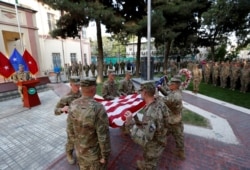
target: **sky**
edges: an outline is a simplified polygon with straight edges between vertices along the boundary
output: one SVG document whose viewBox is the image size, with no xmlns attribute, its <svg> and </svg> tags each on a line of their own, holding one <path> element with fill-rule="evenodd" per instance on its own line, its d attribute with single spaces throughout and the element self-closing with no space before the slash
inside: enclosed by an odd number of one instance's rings
<svg viewBox="0 0 250 170">
<path fill-rule="evenodd" d="M 96 31 L 96 26 L 95 22 L 91 22 L 90 24 L 89 22 L 89 25 L 86 30 L 87 38 L 91 38 L 93 40 L 97 40 Z M 110 34 L 108 33 L 106 33 L 106 28 L 103 24 L 102 26 L 101 24 L 102 36 L 110 36 Z"/>
</svg>

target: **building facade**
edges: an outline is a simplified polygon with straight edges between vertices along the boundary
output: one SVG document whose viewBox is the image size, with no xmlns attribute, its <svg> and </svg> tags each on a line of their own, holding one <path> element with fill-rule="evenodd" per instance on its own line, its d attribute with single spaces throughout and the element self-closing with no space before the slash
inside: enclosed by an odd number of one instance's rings
<svg viewBox="0 0 250 170">
<path fill-rule="evenodd" d="M 38 63 L 40 72 L 39 74 L 42 75 L 47 71 L 53 70 L 56 64 L 58 66 L 64 67 L 65 64 L 72 64 L 73 62 L 82 63 L 83 65 L 91 63 L 91 56 L 90 43 L 86 35 L 86 30 L 83 28 L 79 33 L 79 37 L 75 38 L 60 39 L 60 38 L 55 39 L 50 36 L 49 32 L 56 28 L 56 23 L 61 15 L 60 11 L 57 11 L 44 4 L 37 2 L 37 0 L 18 0 L 17 8 L 15 8 L 15 0 L 4 0 L 0 2 L 0 15 L 1 13 L 0 22 L 0 51 L 4 53 L 6 56 L 10 56 L 15 47 L 22 55 L 24 49 L 28 50 Z"/>
</svg>

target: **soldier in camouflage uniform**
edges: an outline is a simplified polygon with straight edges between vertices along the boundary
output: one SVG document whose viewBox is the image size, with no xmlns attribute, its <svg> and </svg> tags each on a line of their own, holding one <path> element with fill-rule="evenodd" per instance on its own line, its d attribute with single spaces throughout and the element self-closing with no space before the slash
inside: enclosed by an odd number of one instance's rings
<svg viewBox="0 0 250 170">
<path fill-rule="evenodd" d="M 115 72 L 118 76 L 119 72 L 119 63 L 116 62 L 114 65 L 115 69 Z"/>
<path fill-rule="evenodd" d="M 61 115 L 62 113 L 66 113 L 67 115 L 69 106 L 70 105 L 72 101 L 82 96 L 79 90 L 80 86 L 80 77 L 76 76 L 71 76 L 69 80 L 70 82 L 71 90 L 66 96 L 62 97 L 58 103 L 57 104 L 54 110 L 55 115 Z M 70 164 L 74 164 L 75 161 L 73 156 L 74 144 L 74 136 L 69 132 L 69 128 L 70 124 L 68 120 L 67 121 L 67 134 L 66 153 L 67 159 L 69 163 Z"/>
<path fill-rule="evenodd" d="M 71 134 L 75 136 L 74 142 L 78 164 L 81 170 L 103 170 L 107 169 L 108 160 L 111 150 L 109 128 L 109 122 L 107 114 L 105 109 L 103 105 L 99 103 L 94 100 L 94 96 L 96 93 L 96 79 L 92 78 L 86 78 L 81 81 L 81 87 L 82 97 L 73 101 L 70 106 L 68 119 L 70 123 L 70 127 L 69 130 Z"/>
<path fill-rule="evenodd" d="M 224 88 L 227 86 L 227 80 L 230 74 L 230 65 L 228 60 L 226 63 L 225 62 L 221 68 L 220 74 L 221 73 L 220 75 L 221 87 Z"/>
<path fill-rule="evenodd" d="M 108 100 L 112 100 L 116 97 L 119 97 L 120 95 L 120 93 L 118 89 L 118 85 L 115 81 L 115 74 L 114 70 L 108 70 L 108 80 L 103 83 L 102 91 L 102 95 L 104 99 Z"/>
<path fill-rule="evenodd" d="M 86 77 L 89 77 L 89 72 L 90 68 L 88 64 L 85 64 L 84 68 Z"/>
<path fill-rule="evenodd" d="M 217 86 L 218 81 L 219 77 L 219 66 L 218 62 L 215 62 L 212 70 L 212 82 L 214 86 Z"/>
<path fill-rule="evenodd" d="M 121 72 L 121 74 L 124 74 L 125 72 L 125 62 L 123 60 L 120 64 Z"/>
<path fill-rule="evenodd" d="M 183 109 L 182 100 L 182 95 L 180 90 L 179 89 L 179 88 L 181 84 L 181 80 L 177 78 L 173 77 L 174 78 L 171 78 L 169 85 L 168 84 L 170 90 L 168 94 L 164 97 L 164 101 L 170 110 L 169 120 L 169 124 L 168 135 L 172 135 L 174 137 L 176 145 L 176 149 L 173 153 L 181 159 L 185 159 L 184 142 L 184 132 L 183 134 L 184 128 L 182 120 L 182 107 Z"/>
<path fill-rule="evenodd" d="M 194 64 L 193 67 L 192 73 L 193 77 L 193 92 L 196 93 L 199 91 L 199 86 L 202 79 L 202 73 L 201 69 L 198 68 L 198 64 Z"/>
<path fill-rule="evenodd" d="M 205 65 L 204 72 L 204 81 L 207 85 L 208 84 L 210 80 L 211 70 L 211 65 L 208 61 Z"/>
<path fill-rule="evenodd" d="M 126 71 L 124 80 L 121 81 L 119 90 L 122 96 L 123 95 L 127 95 L 135 93 L 135 87 L 131 79 L 132 74 L 131 71 Z"/>
<path fill-rule="evenodd" d="M 90 64 L 90 69 L 93 77 L 95 77 L 95 75 L 96 65 L 93 63 Z"/>
<path fill-rule="evenodd" d="M 230 77 L 231 83 L 230 81 L 231 90 L 235 90 L 236 86 L 236 84 L 239 78 L 240 78 L 241 72 L 241 68 L 240 63 L 236 62 L 232 65 Z"/>
<path fill-rule="evenodd" d="M 108 75 L 107 74 L 108 65 L 104 62 L 103 64 L 103 68 L 104 76 Z"/>
<path fill-rule="evenodd" d="M 163 93 L 167 93 L 168 90 L 169 92 L 168 81 L 169 83 L 170 74 L 169 76 L 170 72 L 168 70 L 164 70 L 164 76 L 162 76 L 157 82 L 156 80 L 156 84 L 157 90 L 159 90 L 161 93 L 165 94 Z"/>
<path fill-rule="evenodd" d="M 19 65 L 19 69 L 13 76 L 13 82 L 17 84 L 18 88 L 18 91 L 21 97 L 22 101 L 23 101 L 22 85 L 20 85 L 17 83 L 25 81 L 30 80 L 30 76 L 29 72 L 25 72 L 24 69 L 24 65 L 20 64 Z"/>
<path fill-rule="evenodd" d="M 248 85 L 250 84 L 250 62 L 248 62 L 248 64 L 247 62 L 241 71 L 241 78 L 240 76 L 241 80 L 241 89 L 240 91 L 244 93 L 246 93 L 248 89 Z"/>
<path fill-rule="evenodd" d="M 169 114 L 169 110 L 163 101 L 161 97 L 156 98 L 154 97 L 155 91 L 155 87 L 153 82 L 146 81 L 141 84 L 141 88 L 140 90 L 142 98 L 146 104 L 145 108 L 142 110 L 143 114 L 143 117 L 140 125 L 136 124 L 132 117 L 131 112 L 126 112 L 125 115 L 126 119 L 125 122 L 125 126 L 130 130 L 130 134 L 133 141 L 143 147 L 143 156 L 144 160 L 140 161 L 137 161 L 137 169 L 142 170 L 153 170 L 157 169 L 158 163 L 161 155 L 165 148 L 167 142 L 166 138 L 167 132 Z"/>
</svg>

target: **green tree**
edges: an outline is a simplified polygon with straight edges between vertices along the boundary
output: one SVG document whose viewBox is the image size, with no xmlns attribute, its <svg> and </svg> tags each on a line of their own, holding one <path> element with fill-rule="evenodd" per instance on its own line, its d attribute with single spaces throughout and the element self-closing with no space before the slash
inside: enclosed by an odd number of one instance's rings
<svg viewBox="0 0 250 170">
<path fill-rule="evenodd" d="M 245 36 L 249 34 L 249 22 L 250 0 L 213 0 L 211 8 L 207 12 L 203 13 L 202 18 L 202 26 L 199 32 L 199 43 L 203 46 L 210 47 L 211 49 L 212 60 L 215 60 L 215 49 L 216 45 L 221 44 L 226 44 L 228 37 L 232 32 L 236 32 L 240 45 L 246 45 L 249 41 L 249 37 Z"/>
<path fill-rule="evenodd" d="M 61 1 L 55 0 L 38 0 L 38 1 L 46 4 L 52 7 L 53 9 L 62 11 L 62 15 L 57 24 L 57 27 L 52 33 L 53 36 L 61 36 L 61 38 L 78 36 L 78 33 L 82 26 L 88 26 L 89 21 L 93 21 L 96 23 L 97 35 L 97 40 L 98 54 L 97 61 L 98 65 L 97 72 L 98 70 L 97 82 L 103 82 L 103 60 L 104 56 L 103 51 L 103 46 L 101 30 L 101 24 L 117 25 L 118 26 L 122 24 L 122 17 L 117 16 L 114 14 L 114 10 L 112 5 L 112 1 L 108 0 L 59 0 Z"/>
<path fill-rule="evenodd" d="M 169 55 L 173 49 L 178 55 L 184 55 L 192 50 L 190 49 L 195 47 L 197 38 L 197 31 L 200 26 L 200 17 L 202 13 L 208 9 L 210 4 L 208 0 L 192 0 L 188 1 L 184 0 L 171 0 L 169 1 L 156 1 L 154 5 L 152 17 L 153 24 L 152 27 L 152 33 L 155 38 L 156 46 L 159 47 L 163 44 L 165 46 L 164 59 L 164 69 L 167 69 Z"/>
</svg>

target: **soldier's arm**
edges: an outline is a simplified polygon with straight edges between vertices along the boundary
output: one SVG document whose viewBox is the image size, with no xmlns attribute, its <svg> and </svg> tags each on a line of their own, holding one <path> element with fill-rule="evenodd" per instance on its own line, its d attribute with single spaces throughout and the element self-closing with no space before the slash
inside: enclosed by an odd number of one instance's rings
<svg viewBox="0 0 250 170">
<path fill-rule="evenodd" d="M 54 110 L 54 114 L 56 115 L 60 115 L 64 112 L 62 108 L 66 107 L 64 106 L 69 106 L 68 97 L 66 96 L 64 97 L 62 97 L 58 103 L 57 102 L 56 106 Z"/>
<path fill-rule="evenodd" d="M 104 99 L 109 100 L 113 100 L 114 98 L 114 97 L 108 94 L 108 86 L 104 84 L 102 90 L 102 95 Z"/>
<path fill-rule="evenodd" d="M 107 162 L 111 151 L 110 139 L 109 126 L 109 122 L 107 114 L 104 107 L 105 106 L 99 105 L 97 111 L 97 118 L 96 123 L 95 125 L 98 138 L 98 143 L 101 150 L 101 160 L 105 159 L 105 162 Z"/>
</svg>

